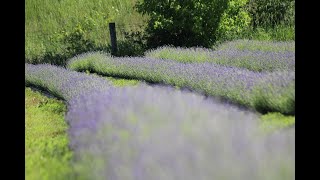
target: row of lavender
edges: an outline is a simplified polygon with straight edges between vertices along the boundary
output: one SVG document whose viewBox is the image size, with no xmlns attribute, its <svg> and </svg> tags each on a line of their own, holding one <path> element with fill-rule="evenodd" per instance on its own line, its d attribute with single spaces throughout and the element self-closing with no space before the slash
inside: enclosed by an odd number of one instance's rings
<svg viewBox="0 0 320 180">
<path fill-rule="evenodd" d="M 101 78 L 75 72 L 49 65 L 32 65 L 26 64 L 26 82 L 30 85 L 35 85 L 47 89 L 68 101 L 68 112 L 66 118 L 69 124 L 70 145 L 74 153 L 73 167 L 80 179 L 140 179 L 258 179 L 294 179 L 294 163 L 295 159 L 294 142 L 294 129 L 270 136 L 260 136 L 256 134 L 257 115 L 248 111 L 243 111 L 233 106 L 216 102 L 195 94 L 168 88 L 151 87 L 143 84 L 137 87 L 125 88 L 114 88 L 106 81 Z"/>
<path fill-rule="evenodd" d="M 266 41 L 256 40 L 242 39 L 238 39 L 240 40 L 235 40 L 227 42 L 218 45 L 213 49 L 220 50 L 229 50 L 227 49 L 233 50 L 231 49 L 238 50 L 245 50 L 254 51 L 273 52 L 295 52 L 295 41 Z"/>
<path fill-rule="evenodd" d="M 25 64 L 25 84 L 38 87 L 38 88 L 42 88 L 50 93 L 55 96 L 68 101 L 85 92 L 100 90 L 105 91 L 111 88 L 113 88 L 111 83 L 101 78 L 97 78 L 93 76 L 88 76 L 85 74 L 73 71 L 70 71 L 64 68 L 56 66 L 52 66 L 47 64 L 31 65 L 33 64 Z"/>
<path fill-rule="evenodd" d="M 147 51 L 145 54 L 146 57 L 151 58 L 155 58 L 168 60 L 172 60 L 180 62 L 188 63 L 201 62 L 209 62 L 225 66 L 231 66 L 238 67 L 260 72 L 263 71 L 275 71 L 284 70 L 295 71 L 295 59 L 294 42 L 269 42 L 257 41 L 259 42 L 252 41 L 238 40 L 240 41 L 235 41 L 224 43 L 216 48 L 215 50 L 203 48 L 185 48 L 166 46 L 162 47 L 152 50 Z"/>
<path fill-rule="evenodd" d="M 114 76 L 144 80 L 148 82 L 159 83 L 163 83 L 180 87 L 184 87 L 201 92 L 207 95 L 223 98 L 255 109 L 263 113 L 271 111 L 280 112 L 286 114 L 294 114 L 295 110 L 295 75 L 294 71 L 268 72 L 255 72 L 235 67 L 227 67 L 209 63 L 181 63 L 173 61 L 169 61 L 158 59 L 132 57 L 134 58 L 114 58 L 107 54 L 97 52 L 81 54 L 73 58 L 68 61 L 67 67 L 72 70 L 83 71 L 89 70 L 103 75 Z"/>
</svg>

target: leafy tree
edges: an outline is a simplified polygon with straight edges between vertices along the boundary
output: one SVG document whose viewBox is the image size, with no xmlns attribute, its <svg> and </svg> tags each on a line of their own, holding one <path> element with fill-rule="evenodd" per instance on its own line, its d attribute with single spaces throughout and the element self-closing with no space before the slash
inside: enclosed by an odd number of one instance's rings
<svg viewBox="0 0 320 180">
<path fill-rule="evenodd" d="M 216 35 L 216 36 L 220 41 L 236 39 L 240 37 L 246 31 L 250 28 L 251 17 L 246 7 L 248 4 L 249 0 L 229 0 L 228 5 L 228 7 L 224 12 L 221 18 L 218 29 Z"/>
<path fill-rule="evenodd" d="M 216 39 L 215 35 L 222 15 L 226 8 L 227 8 L 228 0 L 144 0 L 136 5 L 138 12 L 149 15 L 150 17 L 146 31 L 148 35 L 147 38 L 147 47 L 152 48 L 164 45 L 184 46 L 188 47 L 195 46 L 199 46 L 208 47 L 214 43 Z"/>
<path fill-rule="evenodd" d="M 259 27 L 269 28 L 269 27 L 273 28 L 277 25 L 281 24 L 288 25 L 294 25 L 294 17 L 295 1 L 293 0 L 250 0 L 249 4 L 248 5 L 248 12 L 251 14 L 252 18 L 252 24 L 254 28 Z"/>
</svg>

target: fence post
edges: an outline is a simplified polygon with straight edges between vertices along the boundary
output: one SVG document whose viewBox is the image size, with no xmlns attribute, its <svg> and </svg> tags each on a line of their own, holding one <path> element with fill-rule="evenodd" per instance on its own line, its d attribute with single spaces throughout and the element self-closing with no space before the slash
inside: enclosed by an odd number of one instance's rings
<svg viewBox="0 0 320 180">
<path fill-rule="evenodd" d="M 116 34 L 115 23 L 109 23 L 110 36 L 111 42 L 111 53 L 112 55 L 116 55 L 117 51 L 117 45 Z"/>
</svg>

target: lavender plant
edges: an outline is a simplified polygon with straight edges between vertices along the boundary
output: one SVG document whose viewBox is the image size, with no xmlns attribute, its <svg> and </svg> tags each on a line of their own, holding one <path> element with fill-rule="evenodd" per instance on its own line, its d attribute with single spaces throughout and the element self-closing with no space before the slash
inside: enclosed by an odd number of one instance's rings
<svg viewBox="0 0 320 180">
<path fill-rule="evenodd" d="M 89 76 L 85 74 L 73 71 L 70 71 L 64 68 L 47 64 L 31 65 L 33 64 L 25 64 L 25 81 L 26 85 L 31 85 L 39 87 L 44 89 L 56 96 L 67 101 L 76 96 L 85 92 L 97 89 L 102 90 L 108 90 L 109 88 L 113 88 L 111 84 L 107 81 L 105 79 L 93 76 Z"/>
<path fill-rule="evenodd" d="M 257 109 L 256 107 L 257 103 L 254 102 L 261 93 L 252 91 L 254 86 L 259 86 L 257 83 L 263 78 L 270 75 L 270 73 L 262 72 L 255 72 L 235 67 L 227 67 L 209 63 L 191 63 L 186 64 L 173 61 L 165 61 L 160 59 L 142 58 L 135 57 L 133 58 L 114 58 L 99 52 L 93 52 L 79 55 L 69 60 L 67 64 L 67 68 L 78 71 L 83 71 L 87 70 L 87 64 L 90 64 L 90 69 L 95 72 L 105 75 L 139 79 L 155 83 L 162 83 L 180 87 L 185 87 L 193 90 L 198 91 L 210 96 L 220 97 L 249 107 Z M 267 109 L 282 112 L 283 109 L 276 106 L 272 103 L 264 103 L 258 106 Z M 288 87 L 274 86 L 275 90 L 271 93 L 278 97 L 287 96 L 287 93 L 277 94 L 279 88 L 283 88 L 286 89 Z M 291 95 L 290 97 L 282 97 L 295 101 Z M 273 76 L 269 79 L 277 80 L 277 77 Z M 292 104 L 284 104 L 283 105 L 291 106 Z M 294 82 L 294 78 L 290 80 Z M 283 76 L 287 75 L 285 72 Z"/>
<path fill-rule="evenodd" d="M 285 114 L 291 114 L 295 112 L 295 72 L 275 72 L 268 75 L 261 79 L 253 89 L 253 103 L 254 107 L 261 112 L 265 112 L 278 110 Z"/>
<path fill-rule="evenodd" d="M 236 44 L 233 42 L 231 42 L 235 44 L 227 45 L 222 45 L 221 49 L 216 50 L 201 48 L 183 48 L 177 47 L 165 46 L 152 50 L 147 51 L 145 54 L 145 57 L 162 59 L 171 60 L 187 63 L 202 62 L 209 62 L 225 66 L 232 66 L 236 67 L 245 68 L 254 71 L 267 71 L 290 70 L 295 70 L 295 53 L 291 51 L 276 52 L 272 51 L 261 51 L 253 50 L 249 48 L 246 49 L 246 45 Z M 273 46 L 277 47 L 276 44 Z"/>
<path fill-rule="evenodd" d="M 70 125 L 69 133 L 71 146 L 75 155 L 75 168 L 79 176 L 85 179 L 120 179 L 129 180 L 137 179 L 141 180 L 148 179 L 187 179 L 255 179 L 259 180 L 268 179 L 281 180 L 294 178 L 294 163 L 295 159 L 294 142 L 294 129 L 269 136 L 257 136 L 256 131 L 257 115 L 248 111 L 241 111 L 235 107 L 209 100 L 195 94 L 167 89 L 141 86 L 135 89 L 130 88 L 85 94 L 76 99 L 71 100 L 67 120 Z"/>
<path fill-rule="evenodd" d="M 295 51 L 295 41 L 268 41 L 251 40 L 245 39 L 240 39 L 242 40 L 237 40 L 226 42 L 223 43 L 215 46 L 214 49 L 217 50 L 243 50 L 254 51 L 273 52 L 290 52 L 294 53 Z"/>
<path fill-rule="evenodd" d="M 70 146 L 74 153 L 73 165 L 79 179 L 202 179 L 294 179 L 294 160 L 295 155 L 294 146 L 294 129 L 270 136 L 259 136 L 256 131 L 258 115 L 250 111 L 244 111 L 232 105 L 210 100 L 190 92 L 176 90 L 169 88 L 147 86 L 142 83 L 136 88 L 112 88 L 108 82 L 96 76 L 91 76 L 49 65 L 32 65 L 26 64 L 26 82 L 35 85 L 45 88 L 59 95 L 68 102 L 68 112 L 66 117 L 69 127 Z"/>
</svg>

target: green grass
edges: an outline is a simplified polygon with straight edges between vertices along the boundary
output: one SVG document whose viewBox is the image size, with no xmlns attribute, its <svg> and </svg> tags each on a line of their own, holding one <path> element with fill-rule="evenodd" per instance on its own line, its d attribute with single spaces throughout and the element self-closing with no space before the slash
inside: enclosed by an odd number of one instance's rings
<svg viewBox="0 0 320 180">
<path fill-rule="evenodd" d="M 262 40 L 279 41 L 294 41 L 295 39 L 295 27 L 293 26 L 278 25 L 273 28 L 266 29 L 264 28 L 258 28 L 255 30 L 249 33 L 248 32 L 247 38 L 258 40 Z"/>
<path fill-rule="evenodd" d="M 135 86 L 139 84 L 140 82 L 139 80 L 131 79 L 116 78 L 114 77 L 106 77 L 107 80 L 111 81 L 114 86 L 119 87 L 131 86 Z"/>
<path fill-rule="evenodd" d="M 85 40 L 94 44 L 94 49 L 101 48 L 107 48 L 110 43 L 109 26 L 109 22 L 115 22 L 117 30 L 117 40 L 124 40 L 124 30 L 129 32 L 141 30 L 141 27 L 146 25 L 145 21 L 147 17 L 142 15 L 135 11 L 134 6 L 138 0 L 81 0 L 77 1 L 73 0 L 29 0 L 25 2 L 25 39 L 26 61 L 30 63 L 41 63 L 49 58 L 65 58 L 70 53 L 66 47 L 73 47 L 68 45 L 68 43 L 72 43 L 77 46 L 80 45 Z M 70 39 L 66 38 L 70 33 L 79 33 Z"/>
<path fill-rule="evenodd" d="M 84 72 L 89 75 L 91 74 L 92 75 L 98 76 L 102 77 L 111 82 L 113 86 L 118 87 L 135 86 L 139 84 L 141 82 L 138 80 L 134 79 L 130 79 L 120 78 L 109 76 L 100 75 L 96 73 L 93 73 L 87 70 Z"/>
<path fill-rule="evenodd" d="M 68 149 L 67 125 L 64 119 L 64 115 L 66 111 L 66 105 L 61 101 L 47 97 L 38 92 L 33 91 L 29 88 L 25 88 L 25 171 L 26 169 L 25 175 L 26 179 L 34 180 L 59 179 L 74 179 L 73 171 L 71 167 L 70 161 L 72 157 L 72 152 Z"/>
<path fill-rule="evenodd" d="M 272 132 L 286 128 L 290 127 L 294 125 L 295 125 L 295 116 L 287 116 L 277 112 L 275 113 L 271 113 L 265 114 L 260 117 L 260 130 L 263 132 L 267 133 Z"/>
</svg>

